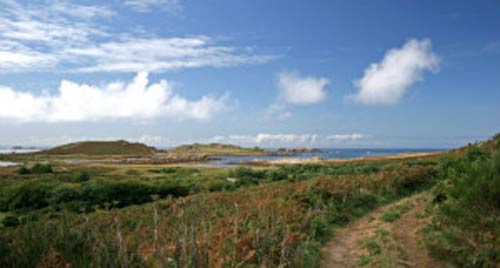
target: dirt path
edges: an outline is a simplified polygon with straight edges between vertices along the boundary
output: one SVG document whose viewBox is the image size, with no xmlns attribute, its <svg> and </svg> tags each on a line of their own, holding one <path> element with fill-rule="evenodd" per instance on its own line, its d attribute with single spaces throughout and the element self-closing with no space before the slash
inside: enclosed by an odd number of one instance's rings
<svg viewBox="0 0 500 268">
<path fill-rule="evenodd" d="M 424 246 L 420 242 L 423 236 L 419 231 L 429 220 L 429 215 L 424 211 L 429 204 L 430 196 L 425 194 L 419 194 L 382 207 L 372 212 L 343 228 L 336 230 L 334 237 L 323 249 L 324 259 L 322 266 L 326 268 L 335 267 L 414 267 L 422 268 L 433 267 L 447 267 L 430 258 Z"/>
</svg>

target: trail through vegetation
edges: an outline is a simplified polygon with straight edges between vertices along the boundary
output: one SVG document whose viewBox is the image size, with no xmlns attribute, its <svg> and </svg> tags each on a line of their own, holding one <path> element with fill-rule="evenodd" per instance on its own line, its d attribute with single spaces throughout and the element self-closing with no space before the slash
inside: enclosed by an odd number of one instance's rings
<svg viewBox="0 0 500 268">
<path fill-rule="evenodd" d="M 364 216 L 358 220 L 336 231 L 332 240 L 323 249 L 325 259 L 322 266 L 326 268 L 335 267 L 417 267 L 421 268 L 432 267 L 447 267 L 430 258 L 424 244 L 421 243 L 423 236 L 420 230 L 429 222 L 430 216 L 426 210 L 432 197 L 427 194 L 419 194 L 382 207 Z"/>
</svg>

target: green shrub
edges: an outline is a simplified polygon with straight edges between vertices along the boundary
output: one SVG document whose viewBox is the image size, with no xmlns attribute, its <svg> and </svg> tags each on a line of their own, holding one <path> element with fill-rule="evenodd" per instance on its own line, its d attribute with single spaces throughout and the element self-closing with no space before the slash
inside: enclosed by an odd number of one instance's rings
<svg viewBox="0 0 500 268">
<path fill-rule="evenodd" d="M 438 193 L 447 195 L 446 200 L 440 204 L 432 222 L 428 227 L 427 244 L 435 257 L 454 262 L 459 267 L 495 267 L 500 261 L 500 153 L 495 153 L 492 158 L 487 157 L 475 150 L 467 156 L 468 162 L 462 162 L 458 169 L 448 171 L 451 180 L 446 186 L 440 185 Z"/>
<path fill-rule="evenodd" d="M 52 165 L 48 164 L 41 164 L 37 163 L 31 168 L 31 172 L 35 174 L 39 174 L 52 173 L 53 171 Z"/>
<path fill-rule="evenodd" d="M 31 171 L 27 168 L 24 166 L 20 167 L 17 171 L 18 174 L 20 175 L 24 175 L 31 174 Z"/>
<path fill-rule="evenodd" d="M 235 186 L 238 187 L 246 186 L 257 185 L 259 184 L 259 180 L 257 178 L 245 176 L 243 177 L 239 177 L 235 183 Z"/>
<path fill-rule="evenodd" d="M 6 201 L 6 205 L 9 210 L 24 209 L 37 209 L 45 207 L 49 204 L 47 200 L 50 195 L 51 190 L 55 187 L 51 184 L 38 182 L 30 182 L 10 190 L 7 194 L 8 196 Z"/>
<path fill-rule="evenodd" d="M 490 154 L 484 150 L 478 147 L 471 147 L 467 152 L 467 157 L 468 161 L 483 161 L 490 158 Z"/>
<path fill-rule="evenodd" d="M 2 222 L 3 226 L 8 227 L 16 226 L 20 224 L 20 223 L 17 217 L 10 215 L 8 215 L 2 219 Z"/>
<path fill-rule="evenodd" d="M 90 176 L 89 173 L 84 171 L 84 172 L 79 173 L 78 178 L 77 176 L 77 181 L 80 182 L 84 182 L 90 180 Z"/>
<path fill-rule="evenodd" d="M 311 227 L 314 233 L 314 235 L 315 239 L 321 243 L 325 243 L 331 239 L 332 233 L 332 227 L 329 221 L 328 220 L 326 215 L 322 214 L 318 215 L 316 215 L 311 221 Z"/>
<path fill-rule="evenodd" d="M 288 176 L 283 170 L 274 170 L 267 173 L 270 175 L 268 175 L 271 180 L 274 181 L 278 181 L 285 180 L 289 177 Z"/>
</svg>

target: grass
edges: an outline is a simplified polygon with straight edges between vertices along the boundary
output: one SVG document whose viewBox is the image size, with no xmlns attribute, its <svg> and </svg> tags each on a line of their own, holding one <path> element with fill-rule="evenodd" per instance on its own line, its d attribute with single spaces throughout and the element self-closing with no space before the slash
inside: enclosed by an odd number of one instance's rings
<svg viewBox="0 0 500 268">
<path fill-rule="evenodd" d="M 400 219 L 402 215 L 403 215 L 411 209 L 411 205 L 409 204 L 403 204 L 405 205 L 401 205 L 395 206 L 386 211 L 381 217 L 381 220 L 384 222 L 389 222 L 391 223 L 396 221 Z"/>
</svg>

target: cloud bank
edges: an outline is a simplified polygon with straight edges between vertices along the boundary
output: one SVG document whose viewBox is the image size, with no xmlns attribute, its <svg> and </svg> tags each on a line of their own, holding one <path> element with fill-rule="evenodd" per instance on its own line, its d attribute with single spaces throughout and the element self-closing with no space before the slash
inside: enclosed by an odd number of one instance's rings
<svg viewBox="0 0 500 268">
<path fill-rule="evenodd" d="M 437 72 L 439 65 L 439 58 L 433 51 L 430 39 L 411 39 L 404 44 L 401 48 L 393 49 L 388 51 L 381 62 L 377 63 L 372 63 L 364 72 L 364 76 L 360 79 L 353 82 L 358 89 L 356 94 L 348 97 L 359 103 L 373 105 L 389 105 L 398 103 L 402 97 L 410 86 L 416 82 L 422 80 L 422 76 L 425 71 Z"/>
<path fill-rule="evenodd" d="M 255 135 L 240 135 L 216 136 L 208 140 L 207 142 L 215 142 L 236 144 L 246 146 L 260 146 L 267 147 L 290 146 L 306 146 L 310 147 L 317 146 L 326 146 L 334 144 L 348 143 L 363 139 L 367 137 L 366 135 L 358 133 L 346 134 L 333 134 L 324 136 L 316 134 L 272 134 L 263 133 Z"/>
<path fill-rule="evenodd" d="M 188 100 L 176 94 L 171 84 L 165 80 L 149 84 L 148 73 L 140 72 L 130 83 L 118 82 L 110 83 L 103 86 L 87 85 L 64 80 L 60 84 L 58 93 L 54 95 L 44 94 L 38 96 L 31 93 L 17 91 L 11 88 L 0 86 L 0 120 L 15 122 L 63 122 L 94 121 L 114 119 L 148 119 L 162 117 L 167 117 L 180 120 L 187 119 L 203 120 L 208 119 L 214 114 L 225 109 L 228 98 L 228 94 L 216 98 L 209 96 L 204 96 L 197 100 Z"/>
<path fill-rule="evenodd" d="M 278 75 L 278 86 L 281 98 L 287 103 L 301 105 L 305 105 L 317 103 L 323 101 L 326 97 L 326 87 L 330 82 L 327 78 L 307 76 L 301 76 L 295 73 L 283 72 Z"/>
</svg>

